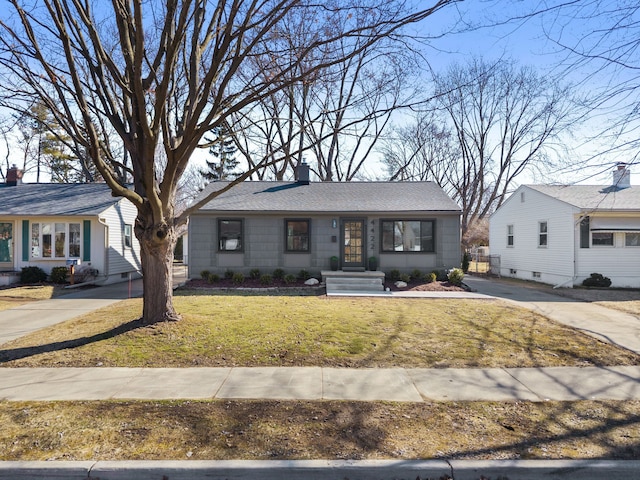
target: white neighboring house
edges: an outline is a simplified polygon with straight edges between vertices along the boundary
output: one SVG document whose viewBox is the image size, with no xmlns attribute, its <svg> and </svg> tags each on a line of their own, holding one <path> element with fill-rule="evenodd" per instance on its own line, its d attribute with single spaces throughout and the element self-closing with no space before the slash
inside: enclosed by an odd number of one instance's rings
<svg viewBox="0 0 640 480">
<path fill-rule="evenodd" d="M 536 281 L 564 287 L 579 285 L 592 273 L 598 273 L 610 278 L 614 287 L 640 288 L 640 187 L 630 185 L 630 171 L 621 163 L 613 173 L 613 184 L 607 187 L 583 185 L 524 185 L 519 187 L 490 218 L 490 244 L 492 255 L 500 256 L 500 275 Z"/>
<path fill-rule="evenodd" d="M 26 184 L 21 182 L 21 171 L 11 168 L 7 176 L 7 183 L 0 185 L 0 285 L 17 281 L 21 268 L 36 265 L 49 274 L 52 268 L 77 263 L 79 271 L 91 269 L 96 275 L 91 277 L 91 282 L 99 284 L 116 283 L 137 275 L 141 271 L 140 246 L 133 232 L 133 227 L 137 214 L 134 205 L 126 199 L 113 197 L 108 186 L 104 183 L 82 184 Z"/>
</svg>

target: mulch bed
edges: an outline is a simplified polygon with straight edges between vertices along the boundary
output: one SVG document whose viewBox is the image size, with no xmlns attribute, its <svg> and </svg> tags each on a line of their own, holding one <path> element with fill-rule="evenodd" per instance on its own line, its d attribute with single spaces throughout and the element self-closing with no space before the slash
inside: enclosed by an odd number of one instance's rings
<svg viewBox="0 0 640 480">
<path fill-rule="evenodd" d="M 188 281 L 184 288 L 191 289 L 266 289 L 317 289 L 319 285 L 305 285 L 304 280 L 298 279 L 295 282 L 287 283 L 280 279 L 273 279 L 272 283 L 268 285 L 262 284 L 259 279 L 246 278 L 241 284 L 236 284 L 230 279 L 223 278 L 213 283 L 200 279 L 193 279 Z M 408 286 L 403 288 L 396 287 L 395 282 L 390 281 L 386 281 L 383 286 L 390 291 L 465 291 L 465 288 L 452 284 L 447 281 L 437 281 L 429 283 L 419 282 L 409 282 Z"/>
</svg>

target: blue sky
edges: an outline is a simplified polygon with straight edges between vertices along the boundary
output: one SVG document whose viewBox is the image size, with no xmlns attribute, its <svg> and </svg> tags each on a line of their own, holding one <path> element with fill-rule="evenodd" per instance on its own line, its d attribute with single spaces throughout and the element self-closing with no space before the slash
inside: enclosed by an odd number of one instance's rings
<svg viewBox="0 0 640 480">
<path fill-rule="evenodd" d="M 541 74 L 550 75 L 560 72 L 559 64 L 567 53 L 560 50 L 547 38 L 545 30 L 553 29 L 556 18 L 552 15 L 524 18 L 525 13 L 538 9 L 545 3 L 560 3 L 554 0 L 467 0 L 448 7 L 428 18 L 421 24 L 408 28 L 419 35 L 432 37 L 424 48 L 424 56 L 433 70 L 442 71 L 455 61 L 463 62 L 471 56 L 482 56 L 488 60 L 502 57 L 517 60 L 520 64 L 534 66 Z M 628 161 L 624 156 L 617 155 L 597 158 L 592 162 L 601 166 L 592 169 L 569 173 L 559 178 L 567 182 L 605 183 L 609 181 L 613 163 L 617 161 Z M 603 118 L 599 119 L 572 138 L 578 155 L 588 157 L 600 148 L 591 142 L 585 143 L 584 138 L 597 131 Z M 599 22 L 580 19 L 569 22 L 564 32 L 571 37 L 599 27 Z M 588 65 L 583 69 L 571 69 L 565 77 L 566 81 L 581 82 L 592 72 L 594 65 Z M 591 92 L 599 85 L 605 85 L 609 78 L 606 71 L 602 76 L 591 77 L 588 83 L 582 86 L 585 92 Z M 640 185 L 640 168 L 636 167 L 636 175 L 632 177 L 632 183 Z M 523 15 L 523 20 L 511 21 L 506 20 Z M 424 1 L 416 0 L 417 4 L 424 5 Z"/>
<path fill-rule="evenodd" d="M 601 69 L 602 63 L 589 62 L 580 67 L 575 64 L 575 57 L 568 57 L 567 50 L 559 47 L 551 38 L 559 38 L 560 32 L 562 40 L 572 45 L 590 32 L 595 32 L 608 26 L 606 22 L 613 21 L 612 16 L 604 15 L 599 18 L 588 18 L 589 10 L 582 10 L 583 17 L 575 17 L 575 10 L 552 10 L 543 15 L 527 16 L 530 11 L 537 11 L 563 3 L 572 3 L 555 0 L 471 0 L 455 4 L 426 19 L 416 32 L 437 37 L 442 33 L 442 37 L 429 40 L 429 46 L 424 49 L 425 56 L 433 70 L 441 71 L 454 62 L 463 62 L 474 55 L 490 60 L 504 58 L 516 60 L 519 64 L 533 66 L 542 75 L 558 75 L 562 81 L 578 85 L 581 94 L 590 95 L 626 77 L 637 81 L 628 70 Z M 629 153 L 620 153 L 590 158 L 604 147 L 589 139 L 607 122 L 611 122 L 611 118 L 600 114 L 587 123 L 568 140 L 575 149 L 575 159 L 586 159 L 592 168 L 582 168 L 560 174 L 558 178 L 565 182 L 604 184 L 610 181 L 615 161 L 634 162 L 634 157 Z M 635 165 L 632 169 L 632 184 L 640 184 L 640 168 Z M 599 2 L 585 0 L 575 3 L 582 7 L 589 7 Z M 636 139 L 637 135 L 632 132 L 630 138 Z M 611 5 L 617 2 L 607 2 Z"/>
</svg>

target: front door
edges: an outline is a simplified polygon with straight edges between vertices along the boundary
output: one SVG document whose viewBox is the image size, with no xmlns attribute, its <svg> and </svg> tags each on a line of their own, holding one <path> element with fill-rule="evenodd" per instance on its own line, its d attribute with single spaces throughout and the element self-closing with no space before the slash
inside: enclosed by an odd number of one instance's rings
<svg viewBox="0 0 640 480">
<path fill-rule="evenodd" d="M 13 223 L 5 222 L 0 222 L 0 270 L 14 270 L 13 255 Z"/>
<path fill-rule="evenodd" d="M 364 270 L 366 254 L 365 247 L 366 232 L 365 231 L 366 223 L 364 219 L 341 219 L 341 226 L 342 264 L 342 270 Z"/>
</svg>

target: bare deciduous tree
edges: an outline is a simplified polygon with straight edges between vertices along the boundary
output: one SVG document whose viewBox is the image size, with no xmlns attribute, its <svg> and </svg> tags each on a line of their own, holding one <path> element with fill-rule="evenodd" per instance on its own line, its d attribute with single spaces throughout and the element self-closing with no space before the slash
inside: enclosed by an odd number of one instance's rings
<svg viewBox="0 0 640 480">
<path fill-rule="evenodd" d="M 180 214 L 175 209 L 177 187 L 193 153 L 205 135 L 231 117 L 293 84 L 299 83 L 318 72 L 354 57 L 381 40 L 397 35 L 402 26 L 422 20 L 456 0 L 435 0 L 409 12 L 404 1 L 372 0 L 364 1 L 334 0 L 315 2 L 303 0 L 164 0 L 114 0 L 110 3 L 72 0 L 10 1 L 4 3 L 14 12 L 0 23 L 0 72 L 9 107 L 20 111 L 29 99 L 38 98 L 47 106 L 69 137 L 83 147 L 114 194 L 129 199 L 139 211 L 134 231 L 140 243 L 144 285 L 143 320 L 148 323 L 179 318 L 172 303 L 171 268 L 177 227 L 185 223 L 189 214 L 211 198 L 204 198 Z M 305 25 L 305 42 L 291 41 L 285 28 L 288 18 L 302 14 L 314 20 Z M 360 12 L 367 12 L 368 20 L 362 24 L 347 20 L 346 28 L 337 32 L 330 27 L 337 15 L 348 20 L 363 17 Z M 127 155 L 115 157 L 104 143 L 107 138 L 113 143 L 117 137 Z M 261 65 L 268 74 L 248 76 L 244 66 Z M 167 159 L 162 168 L 157 167 L 155 155 L 160 148 Z M 346 39 L 358 39 L 347 52 L 337 48 Z M 132 189 L 122 182 L 124 176 L 132 178 Z M 236 182 L 244 181 L 253 172 L 247 171 Z M 274 39 L 280 40 L 274 50 Z"/>
<path fill-rule="evenodd" d="M 518 67 L 507 61 L 487 62 L 476 59 L 465 65 L 454 64 L 447 72 L 436 75 L 435 107 L 439 113 L 430 112 L 402 134 L 406 146 L 411 150 L 396 158 L 387 147 L 387 164 L 390 168 L 391 178 L 416 178 L 434 180 L 459 203 L 462 209 L 463 244 L 470 225 L 484 218 L 502 203 L 520 175 L 529 169 L 551 166 L 551 150 L 564 148 L 559 142 L 560 134 L 572 125 L 575 120 L 569 90 L 538 75 L 530 68 Z M 400 146 L 395 152 L 403 152 Z"/>
</svg>

